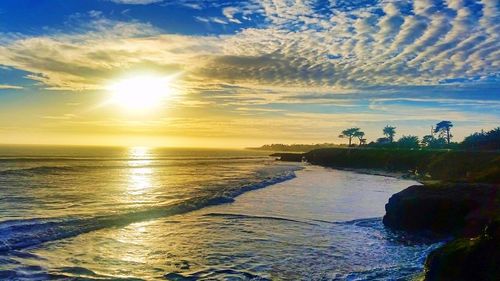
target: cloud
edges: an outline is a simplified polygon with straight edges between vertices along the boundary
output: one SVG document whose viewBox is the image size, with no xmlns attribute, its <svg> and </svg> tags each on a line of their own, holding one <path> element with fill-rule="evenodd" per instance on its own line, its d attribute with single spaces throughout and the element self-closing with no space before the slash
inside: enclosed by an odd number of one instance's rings
<svg viewBox="0 0 500 281">
<path fill-rule="evenodd" d="M 56 116 L 43 116 L 41 117 L 45 119 L 62 120 L 69 120 L 74 118 L 77 116 L 74 114 L 62 114 L 64 115 Z"/>
<path fill-rule="evenodd" d="M 68 34 L 49 34 L 44 36 L 15 38 L 0 45 L 0 64 L 29 72 L 28 78 L 38 81 L 48 89 L 84 91 L 103 89 L 107 80 L 125 73 L 147 69 L 169 73 L 182 72 L 182 84 L 192 91 L 214 87 L 221 91 L 220 85 L 231 85 L 240 87 L 249 93 L 255 90 L 272 89 L 272 94 L 262 94 L 268 98 L 273 94 L 286 96 L 294 92 L 311 93 L 335 93 L 345 91 L 362 91 L 375 87 L 418 87 L 454 83 L 476 83 L 490 79 L 497 81 L 500 68 L 499 12 L 495 1 L 486 0 L 476 3 L 457 1 L 372 1 L 370 5 L 362 1 L 330 1 L 320 7 L 319 2 L 311 0 L 297 1 L 266 0 L 258 1 L 221 3 L 198 1 L 196 7 L 219 7 L 224 17 L 195 17 L 199 21 L 209 23 L 238 24 L 253 13 L 266 18 L 266 25 L 244 28 L 234 34 L 199 36 L 167 34 L 147 23 L 111 21 L 94 12 L 94 17 L 76 32 Z M 154 1 L 121 1 L 122 2 L 149 3 Z M 179 5 L 193 4 L 189 1 L 180 1 Z"/>
<path fill-rule="evenodd" d="M 2 84 L 0 84 L 0 90 L 5 89 L 23 89 L 23 87 L 14 85 Z"/>
<path fill-rule="evenodd" d="M 221 24 L 225 25 L 229 23 L 222 18 L 216 17 L 205 17 L 197 16 L 194 18 L 198 21 L 206 23 L 214 23 Z"/>
<path fill-rule="evenodd" d="M 222 11 L 223 15 L 228 19 L 228 21 L 239 24 L 243 23 L 234 16 L 238 13 L 239 13 L 239 9 L 235 7 L 224 7 Z"/>
<path fill-rule="evenodd" d="M 187 61 L 196 61 L 196 57 L 216 51 L 216 47 L 210 48 L 211 44 L 216 45 L 215 38 L 197 38 L 189 36 L 158 34 L 156 29 L 148 24 L 135 23 L 112 22 L 101 20 L 89 24 L 88 32 L 78 34 L 59 34 L 50 36 L 30 37 L 15 40 L 4 46 L 0 46 L 0 64 L 29 72 L 27 78 L 40 82 L 48 89 L 78 91 L 105 89 L 110 79 L 133 72 L 148 71 L 158 71 L 166 74 L 179 72 L 188 67 Z"/>
</svg>

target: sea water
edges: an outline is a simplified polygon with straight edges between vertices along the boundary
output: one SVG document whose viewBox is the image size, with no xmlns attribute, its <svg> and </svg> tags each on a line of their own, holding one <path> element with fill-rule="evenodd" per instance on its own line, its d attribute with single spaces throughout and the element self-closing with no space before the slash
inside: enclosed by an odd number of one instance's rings
<svg viewBox="0 0 500 281">
<path fill-rule="evenodd" d="M 0 148 L 0 280 L 252 280 L 408 280 L 420 272 L 426 255 L 436 244 L 385 229 L 382 224 L 383 206 L 391 194 L 403 189 L 414 182 L 303 165 L 279 163 L 262 152 L 237 150 L 123 148 L 10 146 Z"/>
</svg>

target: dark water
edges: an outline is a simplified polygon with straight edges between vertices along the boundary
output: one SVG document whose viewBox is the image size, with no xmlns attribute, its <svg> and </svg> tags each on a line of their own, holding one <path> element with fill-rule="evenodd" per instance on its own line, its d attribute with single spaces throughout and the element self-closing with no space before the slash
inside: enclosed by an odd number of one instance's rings
<svg viewBox="0 0 500 281">
<path fill-rule="evenodd" d="M 248 151 L 160 149 L 137 148 L 33 147 L 2 147 L 0 151 L 0 280 L 45 280 L 50 279 L 73 280 L 166 280 L 265 280 L 407 280 L 420 271 L 426 253 L 436 245 L 427 242 L 411 239 L 384 229 L 379 218 L 383 211 L 383 206 L 389 195 L 411 184 L 400 180 L 335 171 L 319 170 L 309 167 L 299 172 L 297 165 L 278 164 L 263 153 Z M 231 204 L 236 196 L 257 188 L 261 190 L 244 194 Z"/>
</svg>

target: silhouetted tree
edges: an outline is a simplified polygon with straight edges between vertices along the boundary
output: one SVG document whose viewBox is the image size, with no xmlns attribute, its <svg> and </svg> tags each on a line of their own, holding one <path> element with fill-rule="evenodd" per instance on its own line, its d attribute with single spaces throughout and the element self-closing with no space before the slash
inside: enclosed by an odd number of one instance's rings
<svg viewBox="0 0 500 281">
<path fill-rule="evenodd" d="M 352 144 L 352 138 L 357 136 L 358 133 L 359 135 L 360 129 L 361 128 L 348 128 L 350 129 L 343 130 L 341 134 L 342 135 L 339 135 L 340 138 L 344 138 L 345 137 L 349 139 L 349 146 L 353 145 Z"/>
<path fill-rule="evenodd" d="M 453 126 L 453 125 L 451 121 L 442 121 L 438 123 L 437 123 L 435 128 L 434 131 L 435 133 L 439 133 L 440 136 L 446 138 L 447 144 L 450 144 L 450 141 L 453 136 L 451 135 L 450 131 Z"/>
<path fill-rule="evenodd" d="M 396 131 L 395 132 L 396 127 L 391 127 L 393 126 L 386 125 L 383 130 L 383 133 L 391 143 L 393 142 Z"/>
<path fill-rule="evenodd" d="M 364 144 L 366 141 L 367 140 L 363 138 L 365 134 L 365 133 L 361 131 L 356 131 L 358 132 L 355 132 L 354 136 L 358 138 L 359 140 L 359 144 L 360 146 Z"/>
<path fill-rule="evenodd" d="M 382 145 L 390 143 L 390 139 L 386 137 L 381 137 L 383 138 L 379 138 L 376 140 L 376 144 L 378 144 Z"/>
<path fill-rule="evenodd" d="M 441 138 L 436 138 L 432 135 L 425 135 L 422 139 L 421 143 L 423 147 L 432 148 L 441 148 L 445 146 L 446 145 L 446 141 L 444 138 L 440 137 Z"/>
<path fill-rule="evenodd" d="M 424 135 L 421 141 L 422 145 L 422 146 L 427 147 L 429 147 L 434 140 L 435 139 L 433 135 Z"/>
<path fill-rule="evenodd" d="M 418 148 L 419 146 L 419 140 L 417 136 L 413 136 L 409 135 L 411 136 L 404 136 L 399 139 L 398 142 L 397 141 L 399 147 L 406 148 Z"/>
<path fill-rule="evenodd" d="M 465 138 L 461 145 L 469 149 L 495 150 L 500 150 L 500 127 L 499 127 L 487 132 L 474 133 L 469 136 Z"/>
</svg>

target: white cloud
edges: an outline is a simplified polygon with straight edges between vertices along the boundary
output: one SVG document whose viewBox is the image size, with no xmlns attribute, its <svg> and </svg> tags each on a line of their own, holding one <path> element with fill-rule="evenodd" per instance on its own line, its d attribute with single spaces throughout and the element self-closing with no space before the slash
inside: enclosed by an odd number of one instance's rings
<svg viewBox="0 0 500 281">
<path fill-rule="evenodd" d="M 2 84 L 0 84 L 0 90 L 5 89 L 23 89 L 23 87 L 14 85 Z"/>
<path fill-rule="evenodd" d="M 209 46 L 217 44 L 216 38 L 207 37 L 203 39 L 189 36 L 156 34 L 156 29 L 146 24 L 134 23 L 115 23 L 100 20 L 89 23 L 89 31 L 82 34 L 59 34 L 50 36 L 30 37 L 15 40 L 4 46 L 0 46 L 0 64 L 30 72 L 26 77 L 40 82 L 48 88 L 56 90 L 72 90 L 77 91 L 103 89 L 111 78 L 125 74 L 129 71 L 159 71 L 167 73 L 180 72 L 190 67 L 189 61 L 196 61 L 195 58 L 209 53 L 217 53 L 218 48 Z M 106 24 L 109 28 L 103 29 Z"/>
<path fill-rule="evenodd" d="M 267 20 L 267 25 L 257 28 L 246 28 L 235 34 L 219 36 L 190 36 L 163 34 L 149 24 L 116 22 L 105 19 L 98 13 L 86 27 L 86 32 L 79 34 L 56 34 L 31 38 L 15 38 L 0 46 L 0 64 L 31 72 L 28 77 L 41 82 L 49 88 L 80 90 L 102 88 L 103 81 L 122 72 L 148 67 L 165 71 L 182 71 L 184 82 L 194 89 L 202 89 L 224 84 L 238 86 L 248 89 L 280 89 L 281 93 L 297 91 L 336 92 L 378 86 L 392 86 L 433 85 L 452 79 L 460 81 L 487 79 L 500 72 L 500 41 L 496 30 L 500 29 L 499 13 L 495 1 L 484 0 L 475 4 L 482 8 L 482 13 L 475 12 L 465 1 L 446 1 L 444 7 L 437 0 L 388 2 L 384 1 L 372 6 L 357 6 L 340 1 L 330 1 L 331 6 L 318 10 L 316 1 L 310 0 L 293 1 L 265 0 L 230 6 L 220 6 L 223 17 L 197 17 L 197 21 L 222 24 L 239 23 L 252 13 L 261 13 Z M 206 6 L 208 2 L 198 2 L 197 7 Z M 132 0 L 126 2 L 152 2 Z M 182 5 L 192 3 L 183 1 Z"/>
<path fill-rule="evenodd" d="M 243 23 L 234 16 L 238 13 L 239 13 L 239 9 L 235 7 L 224 7 L 222 13 L 223 11 L 223 15 L 228 19 L 228 21 L 235 23 L 240 24 Z"/>
</svg>

